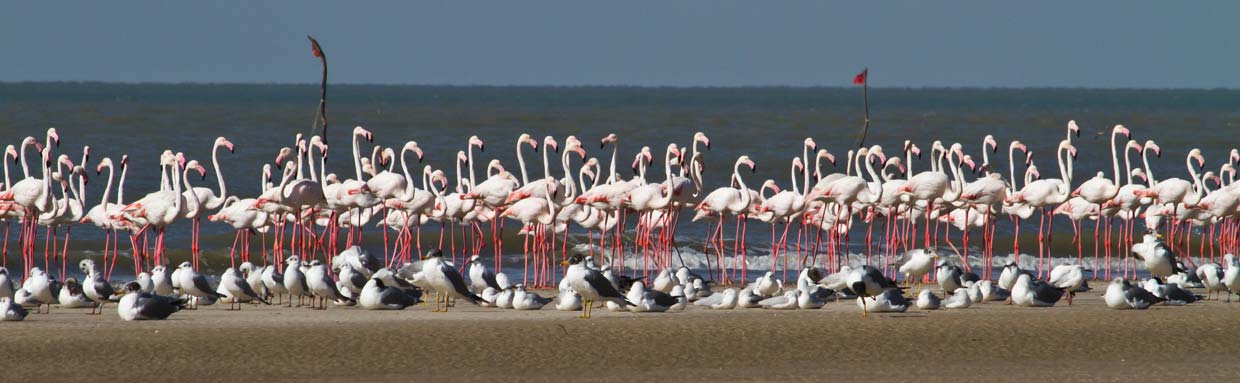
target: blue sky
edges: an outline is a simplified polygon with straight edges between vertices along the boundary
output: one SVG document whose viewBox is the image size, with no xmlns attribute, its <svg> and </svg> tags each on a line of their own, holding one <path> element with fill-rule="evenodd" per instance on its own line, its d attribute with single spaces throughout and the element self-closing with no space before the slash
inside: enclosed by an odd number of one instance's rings
<svg viewBox="0 0 1240 383">
<path fill-rule="evenodd" d="M 943 86 L 1240 87 L 1240 28 L 1234 24 L 1240 2 L 1056 1 L 1027 2 L 969 1 L 935 3 L 915 1 L 851 2 L 803 1 L 655 1 L 337 2 L 311 1 L 193 2 L 157 1 L 25 2 L 6 5 L 0 20 L 0 81 L 237 82 L 316 83 L 319 69 L 303 36 L 315 34 L 330 57 L 332 83 L 544 85 L 624 85 L 727 86 L 746 85 L 845 86 L 862 67 L 870 67 L 874 86 Z"/>
</svg>

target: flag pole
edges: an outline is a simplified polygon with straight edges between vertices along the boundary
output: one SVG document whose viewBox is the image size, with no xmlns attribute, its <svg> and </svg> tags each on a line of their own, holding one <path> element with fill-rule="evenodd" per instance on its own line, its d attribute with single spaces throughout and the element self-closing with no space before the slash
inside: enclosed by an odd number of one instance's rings
<svg viewBox="0 0 1240 383">
<path fill-rule="evenodd" d="M 863 129 L 857 143 L 857 147 L 859 148 L 864 146 L 864 142 L 868 134 L 868 130 L 870 121 L 868 110 L 868 68 L 865 68 L 862 73 L 857 76 L 854 80 L 854 83 L 860 82 L 863 87 L 864 122 L 863 125 Z"/>
<path fill-rule="evenodd" d="M 326 56 L 317 40 L 307 34 L 307 37 L 312 45 L 312 52 L 314 56 L 320 59 L 322 67 L 321 88 L 320 86 L 321 93 L 318 111 L 313 123 L 311 133 L 322 123 L 322 140 L 327 141 L 327 119 L 326 115 L 327 81 L 327 74 L 328 72 Z"/>
</svg>

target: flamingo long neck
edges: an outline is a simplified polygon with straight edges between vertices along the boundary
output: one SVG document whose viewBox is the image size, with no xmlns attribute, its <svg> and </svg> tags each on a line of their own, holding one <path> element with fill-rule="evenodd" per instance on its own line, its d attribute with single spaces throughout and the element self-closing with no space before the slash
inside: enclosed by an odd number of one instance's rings
<svg viewBox="0 0 1240 383">
<path fill-rule="evenodd" d="M 691 176 L 691 180 L 694 182 L 696 189 L 692 197 L 698 197 L 701 193 L 704 185 L 702 179 L 700 166 L 697 163 L 696 156 L 693 160 L 692 158 L 689 165 L 691 167 L 690 172 Z"/>
<path fill-rule="evenodd" d="M 315 182 L 320 182 L 322 178 L 318 176 L 318 172 L 313 157 L 313 148 L 309 148 L 306 152 L 306 161 L 308 164 L 310 179 Z M 300 163 L 300 157 L 299 160 Z"/>
<path fill-rule="evenodd" d="M 1142 152 L 1142 160 L 1148 185 L 1152 187 L 1158 183 L 1155 178 L 1153 174 L 1149 165 L 1148 158 L 1148 154 L 1150 150 L 1146 147 Z"/>
<path fill-rule="evenodd" d="M 122 161 L 120 179 L 119 177 L 117 191 L 116 204 L 123 205 L 123 192 L 124 184 L 127 173 L 127 161 Z"/>
<path fill-rule="evenodd" d="M 960 171 L 959 162 L 962 161 L 957 154 L 953 151 L 948 150 L 944 152 L 948 158 L 948 166 L 951 172 L 952 180 L 949 190 L 944 194 L 943 199 L 944 201 L 951 202 L 957 201 L 962 193 L 964 184 L 963 177 Z M 956 160 L 951 159 L 952 156 L 957 156 Z"/>
<path fill-rule="evenodd" d="M 518 139 L 516 146 L 516 154 L 518 158 L 519 166 L 521 174 L 522 185 L 525 185 L 529 183 L 524 158 L 523 160 L 522 147 L 523 141 Z"/>
<path fill-rule="evenodd" d="M 904 158 L 906 166 L 905 180 L 911 179 L 914 173 L 913 166 L 912 149 L 912 145 L 909 145 L 906 149 Z"/>
<path fill-rule="evenodd" d="M 1113 171 L 1114 176 L 1113 183 L 1117 188 L 1121 185 L 1120 182 L 1119 166 L 1118 161 L 1117 150 L 1115 142 L 1116 137 L 1119 131 L 1113 130 L 1110 141 L 1111 147 L 1111 153 L 1113 165 Z"/>
<path fill-rule="evenodd" d="M 863 176 L 861 162 L 864 160 L 868 162 L 869 156 L 868 152 L 864 153 L 862 151 L 858 150 L 855 155 L 857 160 L 852 163 L 855 168 L 855 175 L 859 177 Z"/>
<path fill-rule="evenodd" d="M 308 155 L 307 151 L 299 145 L 298 149 L 296 166 L 296 173 L 297 179 L 304 179 L 305 177 L 303 171 L 303 157 L 307 157 Z M 311 179 L 315 178 L 314 177 L 314 166 L 311 160 L 310 169 L 311 167 Z"/>
<path fill-rule="evenodd" d="M 319 172 L 318 179 L 321 186 L 325 187 L 327 182 L 326 173 L 326 166 L 325 162 L 327 154 L 326 149 L 320 150 L 319 168 Z"/>
<path fill-rule="evenodd" d="M 796 171 L 795 160 L 793 164 L 790 168 L 790 179 L 792 187 L 792 191 L 796 194 L 800 194 L 797 181 L 797 175 Z M 808 179 L 806 177 L 806 182 Z"/>
<path fill-rule="evenodd" d="M 552 199 L 552 195 L 554 192 L 551 187 L 553 180 L 545 180 L 547 189 L 544 194 L 544 198 L 547 204 L 548 214 L 545 216 L 539 217 L 539 224 L 548 225 L 554 223 L 556 212 L 556 204 Z M 544 156 L 545 154 L 546 147 L 544 148 Z"/>
<path fill-rule="evenodd" d="M 103 201 L 99 201 L 99 205 L 103 205 L 103 211 L 106 212 L 108 211 L 108 197 L 112 196 L 112 177 L 115 171 L 114 167 L 112 167 L 112 164 L 108 164 L 108 185 L 103 187 Z"/>
<path fill-rule="evenodd" d="M 669 149 L 665 155 L 665 180 L 670 186 L 673 175 L 671 168 L 671 165 L 675 157 L 673 152 Z"/>
<path fill-rule="evenodd" d="M 1192 157 L 1191 155 L 1186 158 L 1186 167 L 1187 167 L 1191 177 L 1193 179 L 1194 191 L 1193 189 L 1194 195 L 1200 196 L 1204 187 L 1204 184 L 1197 173 L 1196 168 L 1192 163 Z"/>
<path fill-rule="evenodd" d="M 360 151 L 358 139 L 359 134 L 354 134 L 352 140 L 352 158 L 354 163 L 356 179 L 360 181 L 362 180 L 362 169 L 360 159 Z"/>
<path fill-rule="evenodd" d="M 173 190 L 175 194 L 173 198 L 174 202 L 173 208 L 170 210 L 169 215 L 174 216 L 180 214 L 183 204 L 184 197 L 182 197 L 182 188 L 181 179 L 184 179 L 188 186 L 188 177 L 187 179 L 188 169 L 181 170 L 179 164 L 176 165 L 173 165 L 173 170 L 179 172 L 181 177 L 173 177 L 172 184 Z M 171 218 L 166 220 L 171 222 Z"/>
<path fill-rule="evenodd" d="M 456 184 L 458 189 L 458 192 L 465 193 L 465 189 L 462 185 L 462 180 L 461 161 L 455 161 Z M 472 171 L 472 165 L 471 168 Z"/>
<path fill-rule="evenodd" d="M 933 145 L 931 148 L 930 155 L 929 157 L 931 161 L 931 172 L 940 172 L 941 168 L 940 147 L 937 145 Z"/>
<path fill-rule="evenodd" d="M 3 161 L 4 170 L 5 184 L 5 190 L 11 189 L 10 176 L 9 172 L 9 168 L 7 160 L 9 155 L 5 153 Z"/>
<path fill-rule="evenodd" d="M 161 164 L 161 182 L 160 191 L 164 191 L 171 190 L 171 185 L 169 181 L 169 175 L 168 177 L 169 169 L 169 164 Z"/>
<path fill-rule="evenodd" d="M 1130 153 L 1129 146 L 1125 144 L 1124 157 L 1126 180 L 1126 185 L 1130 185 L 1133 183 L 1132 176 L 1132 172 L 1130 160 Z"/>
<path fill-rule="evenodd" d="M 578 174 L 577 181 L 581 186 L 581 193 L 586 192 L 588 188 L 584 178 L 586 171 L 587 167 L 583 165 L 581 169 L 579 170 Z"/>
<path fill-rule="evenodd" d="M 865 167 L 867 172 L 875 182 L 867 183 L 867 188 L 871 197 L 869 200 L 861 200 L 861 202 L 872 204 L 880 200 L 882 195 L 883 190 L 882 185 L 884 181 L 883 177 L 878 176 L 869 157 L 874 155 L 872 150 L 867 156 L 865 160 Z"/>
<path fill-rule="evenodd" d="M 544 145 L 542 153 L 542 160 L 544 171 L 544 179 L 552 178 L 550 171 L 550 164 L 548 160 L 548 152 L 550 151 L 548 146 Z"/>
<path fill-rule="evenodd" d="M 474 164 L 474 160 L 472 148 L 472 143 L 467 146 L 467 156 L 468 162 L 466 165 L 468 169 L 469 175 L 469 180 L 472 186 L 476 183 L 473 165 Z M 459 164 L 458 167 L 458 185 L 460 181 L 459 178 Z"/>
<path fill-rule="evenodd" d="M 846 176 L 852 176 L 853 165 L 855 154 L 855 150 L 849 150 L 847 154 L 848 158 L 846 165 L 845 172 L 846 170 Z"/>
<path fill-rule="evenodd" d="M 748 207 L 752 201 L 752 197 L 739 172 L 739 166 L 742 164 L 738 161 L 734 167 L 733 176 L 738 184 L 741 196 L 740 200 L 742 205 L 741 209 L 734 209 L 737 210 L 741 210 Z"/>
<path fill-rule="evenodd" d="M 1065 162 L 1064 158 L 1070 158 L 1070 153 L 1069 153 L 1065 146 L 1061 145 L 1057 153 L 1057 164 L 1059 168 L 1061 175 L 1062 182 L 1066 185 L 1070 185 L 1071 177 L 1069 171 L 1065 166 Z M 1070 165 L 1070 159 L 1068 161 Z"/>
<path fill-rule="evenodd" d="M 84 176 L 77 174 L 78 182 L 76 185 L 73 180 L 74 175 L 72 169 L 69 179 L 69 189 L 72 196 L 66 195 L 65 198 L 67 207 L 69 200 L 75 200 L 80 203 L 84 202 L 85 194 Z"/>
<path fill-rule="evenodd" d="M 803 165 L 803 184 L 809 186 L 809 179 L 810 175 L 808 166 L 804 166 L 808 164 L 809 145 L 803 145 L 802 163 Z M 793 180 L 793 187 L 795 192 L 797 186 L 795 180 L 795 169 L 792 176 Z"/>
<path fill-rule="evenodd" d="M 404 178 L 403 177 L 403 182 L 407 185 L 405 189 L 405 196 L 412 196 L 413 194 L 414 181 L 411 177 L 407 167 L 406 158 L 405 159 L 406 148 L 402 148 L 399 154 L 400 160 L 400 164 Z M 423 187 L 425 187 L 425 175 L 423 178 Z"/>
<path fill-rule="evenodd" d="M 1009 146 L 1009 153 L 1008 157 L 1009 161 L 1009 175 L 1011 182 L 1008 189 L 1008 193 L 1014 193 L 1016 189 L 1015 167 L 1014 156 L 1015 146 Z"/>
<path fill-rule="evenodd" d="M 28 140 L 26 140 L 21 144 L 21 148 L 19 158 L 23 175 L 23 179 L 30 178 L 30 171 L 29 173 L 26 157 L 26 149 L 28 146 Z M 6 168 L 7 171 L 7 165 Z"/>
<path fill-rule="evenodd" d="M 220 202 L 227 198 L 227 190 L 224 178 L 221 171 L 218 161 L 218 149 L 221 145 L 216 144 L 213 148 L 212 155 L 212 163 L 217 180 L 219 193 L 218 198 Z"/>
<path fill-rule="evenodd" d="M 618 149 L 618 142 L 613 142 L 613 152 L 611 158 L 610 168 L 609 172 L 609 176 L 606 183 L 613 183 L 617 181 L 616 166 L 617 157 Z"/>
<path fill-rule="evenodd" d="M 989 162 L 988 149 L 989 149 L 987 141 L 984 140 L 982 147 L 982 158 L 983 156 L 982 168 L 985 169 L 985 174 L 990 174 L 991 172 L 989 169 Z"/>
</svg>

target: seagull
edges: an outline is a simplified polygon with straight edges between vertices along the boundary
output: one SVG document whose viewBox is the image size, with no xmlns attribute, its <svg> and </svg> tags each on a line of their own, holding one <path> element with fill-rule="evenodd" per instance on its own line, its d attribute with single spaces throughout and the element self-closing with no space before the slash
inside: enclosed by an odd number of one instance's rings
<svg viewBox="0 0 1240 383">
<path fill-rule="evenodd" d="M 822 294 L 803 289 L 798 289 L 797 303 L 798 309 L 818 309 L 824 306 L 826 302 Z M 824 288 L 820 288 L 814 284 L 814 289 L 820 289 L 819 292 L 827 292 L 826 296 L 833 296 L 834 292 Z"/>
<path fill-rule="evenodd" d="M 867 315 L 869 306 L 863 302 L 867 297 L 875 297 L 881 294 L 887 294 L 886 290 L 890 288 L 898 288 L 894 282 L 888 279 L 877 269 L 868 265 L 864 265 L 859 268 L 853 269 L 846 277 L 846 285 L 862 300 L 858 302 L 863 310 L 863 316 Z M 900 300 L 904 301 L 905 309 L 907 308 L 907 301 L 901 296 Z M 896 295 L 901 295 L 897 289 Z"/>
<path fill-rule="evenodd" d="M 935 310 L 940 308 L 941 304 L 940 298 L 933 294 L 932 290 L 921 290 L 915 303 L 916 307 L 923 310 Z"/>
<path fill-rule="evenodd" d="M 321 261 L 316 259 L 311 261 L 309 270 L 305 273 L 306 283 L 311 293 L 318 297 L 319 301 L 318 309 L 326 310 L 326 301 L 354 303 L 354 300 L 343 295 L 339 290 L 329 274 L 327 267 Z"/>
<path fill-rule="evenodd" d="M 1011 296 L 1014 303 L 1026 307 L 1048 307 L 1052 306 L 1062 298 L 1064 291 L 1039 280 L 1034 279 L 1030 276 L 1026 274 L 1022 274 L 1017 279 L 1011 292 Z"/>
<path fill-rule="evenodd" d="M 25 305 L 36 304 L 36 314 L 40 314 L 40 309 L 42 305 L 47 305 L 47 313 L 50 313 L 50 308 L 52 304 L 56 302 L 52 287 L 53 281 L 52 277 L 48 276 L 43 270 L 37 267 L 32 267 L 29 276 L 23 283 L 23 287 L 17 292 L 15 292 L 14 301 L 19 304 Z"/>
<path fill-rule="evenodd" d="M 677 299 L 677 303 L 676 303 L 668 307 L 669 310 L 684 310 L 688 304 L 689 300 L 685 292 L 684 285 L 675 285 L 669 295 Z"/>
<path fill-rule="evenodd" d="M 551 299 L 542 297 L 536 293 L 526 291 L 524 284 L 517 284 L 513 286 L 513 294 L 512 305 L 515 310 L 536 310 L 540 309 L 553 300 Z"/>
<path fill-rule="evenodd" d="M 836 291 L 842 291 L 850 288 L 847 282 L 847 277 L 853 270 L 850 266 L 844 265 L 836 272 L 828 275 L 818 280 L 818 284 L 823 287 Z"/>
<path fill-rule="evenodd" d="M 446 305 L 449 298 L 467 301 L 476 305 L 480 303 L 481 298 L 469 290 L 458 271 L 443 260 L 443 252 L 439 249 L 433 249 L 423 259 L 422 274 L 429 286 L 436 291 L 435 312 L 445 312 L 449 309 Z M 440 309 L 440 302 L 445 303 L 444 308 Z"/>
<path fill-rule="evenodd" d="M 243 262 L 238 268 L 238 270 L 248 285 L 261 297 L 269 300 L 272 294 L 263 281 L 262 276 L 262 268 L 259 268 L 249 262 Z"/>
<path fill-rule="evenodd" d="M 736 308 L 756 308 L 761 307 L 760 303 L 765 297 L 756 293 L 751 286 L 740 290 L 737 295 Z"/>
<path fill-rule="evenodd" d="M 975 282 L 966 282 L 967 286 L 966 288 L 967 294 L 970 299 L 972 303 L 981 303 L 984 301 L 984 297 L 981 291 L 980 285 L 980 281 Z"/>
<path fill-rule="evenodd" d="M 289 302 L 286 307 L 292 307 L 292 296 L 298 296 L 298 307 L 302 306 L 302 298 L 310 296 L 310 290 L 307 284 L 307 280 L 305 275 L 301 268 L 300 258 L 295 255 L 291 255 L 286 260 L 286 267 L 283 276 L 283 284 L 290 296 Z"/>
<path fill-rule="evenodd" d="M 273 265 L 268 265 L 263 267 L 261 275 L 262 282 L 269 294 L 279 297 L 281 300 L 281 305 L 285 295 L 289 293 L 283 282 L 283 274 L 278 271 Z"/>
<path fill-rule="evenodd" d="M 144 271 L 138 274 L 137 278 L 135 280 L 139 285 L 142 291 L 150 293 L 154 291 L 154 284 L 150 274 Z"/>
<path fill-rule="evenodd" d="M 1143 236 L 1143 242 L 1133 244 L 1131 248 L 1133 255 L 1143 262 L 1144 265 L 1152 276 L 1165 277 L 1182 270 L 1178 266 L 1175 255 L 1169 247 L 1163 242 L 1161 234 L 1149 233 Z"/>
<path fill-rule="evenodd" d="M 251 287 L 249 283 L 238 274 L 236 269 L 229 267 L 224 272 L 221 277 L 219 286 L 225 290 L 231 296 L 229 311 L 240 310 L 243 302 L 247 302 L 257 300 L 269 306 L 271 302 L 261 296 Z"/>
<path fill-rule="evenodd" d="M 998 280 L 999 287 L 1005 290 L 1011 291 L 1017 280 L 1020 275 L 1033 275 L 1030 271 L 1020 268 L 1015 262 L 1010 262 L 1005 264 Z"/>
<path fill-rule="evenodd" d="M 932 271 L 939 258 L 938 254 L 932 249 L 915 249 L 904 253 L 896 262 L 900 274 L 905 276 L 905 282 L 906 286 L 911 285 L 916 279 L 920 291 L 922 277 Z"/>
<path fill-rule="evenodd" d="M 1172 283 L 1168 283 L 1164 284 L 1161 279 L 1155 277 L 1143 281 L 1142 288 L 1143 288 L 1162 300 L 1162 304 L 1174 306 L 1182 306 L 1202 299 L 1203 297 L 1192 293 L 1182 288 L 1178 284 Z"/>
<path fill-rule="evenodd" d="M 1223 283 L 1224 273 L 1224 269 L 1217 264 L 1213 263 L 1205 263 L 1196 269 L 1195 274 L 1202 282 L 1208 294 L 1213 293 L 1217 293 L 1221 295 L 1221 292 L 1228 291 L 1227 286 Z"/>
<path fill-rule="evenodd" d="M 957 288 L 952 294 L 952 295 L 942 300 L 942 307 L 949 309 L 961 309 L 968 308 L 973 303 L 967 288 Z"/>
<path fill-rule="evenodd" d="M 153 292 L 158 295 L 171 296 L 175 294 L 174 289 L 173 280 L 167 272 L 167 268 L 161 264 L 152 268 L 151 274 L 151 278 L 153 286 Z"/>
<path fill-rule="evenodd" d="M 1083 266 L 1077 265 L 1060 265 L 1054 267 L 1050 273 L 1048 283 L 1052 286 L 1068 292 L 1068 303 L 1070 307 L 1077 291 L 1081 288 L 1085 280 Z"/>
<path fill-rule="evenodd" d="M 349 264 L 344 264 L 339 269 L 338 280 L 344 288 L 341 291 L 348 290 L 349 295 L 356 297 L 368 281 L 369 278 Z"/>
<path fill-rule="evenodd" d="M 719 294 L 713 295 L 720 297 L 717 299 L 704 299 L 697 301 L 700 302 L 717 301 L 714 303 L 710 303 L 709 306 L 712 309 L 733 309 L 736 307 L 738 298 L 738 291 L 732 287 Z"/>
<path fill-rule="evenodd" d="M 5 296 L 0 296 L 0 321 L 22 321 L 27 315 L 27 311 L 20 305 L 15 303 L 11 297 Z"/>
<path fill-rule="evenodd" d="M 802 291 L 794 289 L 786 292 L 782 295 L 764 299 L 757 304 L 765 309 L 784 310 L 794 310 L 798 308 L 798 298 Z"/>
<path fill-rule="evenodd" d="M 901 293 L 899 289 L 894 287 L 882 290 L 882 292 L 868 299 L 862 295 L 857 298 L 857 305 L 863 309 L 863 313 L 872 312 L 905 312 L 909 306 L 909 302 Z"/>
<path fill-rule="evenodd" d="M 0 266 L 0 297 L 13 298 L 16 288 L 15 290 L 13 282 L 9 277 L 7 268 Z"/>
<path fill-rule="evenodd" d="M 1222 282 L 1225 286 L 1228 292 L 1228 298 L 1227 302 L 1230 302 L 1232 293 L 1240 293 L 1240 261 L 1237 260 L 1234 254 L 1229 253 L 1224 255 L 1224 263 L 1226 268 L 1223 275 Z"/>
<path fill-rule="evenodd" d="M 513 309 L 513 300 L 514 294 L 513 287 L 509 287 L 501 290 L 497 293 L 493 302 L 492 302 L 495 307 L 502 309 Z"/>
<path fill-rule="evenodd" d="M 372 254 L 360 246 L 355 245 L 348 248 L 337 255 L 332 257 L 331 266 L 332 270 L 339 270 L 346 264 L 352 266 L 354 270 L 363 273 L 368 279 L 372 273 L 385 266 L 382 259 Z"/>
<path fill-rule="evenodd" d="M 951 294 L 958 289 L 965 287 L 961 278 L 963 273 L 961 269 L 957 266 L 950 264 L 945 260 L 939 260 L 937 264 L 936 273 L 936 278 L 940 287 L 945 295 Z"/>
<path fill-rule="evenodd" d="M 998 286 L 995 282 L 988 280 L 983 280 L 976 284 L 982 295 L 982 301 L 998 301 L 1007 300 L 1010 296 L 1010 291 Z"/>
<path fill-rule="evenodd" d="M 75 278 L 70 277 L 65 281 L 60 290 L 58 298 L 59 306 L 63 308 L 94 308 L 97 304 L 85 295 L 82 287 Z"/>
<path fill-rule="evenodd" d="M 105 279 L 93 260 L 87 259 L 83 259 L 79 264 L 80 269 L 86 273 L 83 285 L 83 290 L 86 296 L 97 304 L 88 315 L 98 315 L 102 314 L 104 304 L 113 297 L 117 293 L 111 284 Z"/>
<path fill-rule="evenodd" d="M 186 299 L 147 293 L 141 291 L 141 287 L 136 282 L 130 282 L 124 286 L 125 295 L 120 300 L 118 304 L 118 315 L 125 321 L 140 320 L 163 320 L 172 314 L 185 308 L 188 303 Z"/>
<path fill-rule="evenodd" d="M 673 287 L 680 284 L 681 282 L 669 268 L 663 268 L 655 279 L 652 286 L 654 290 L 666 293 L 670 293 Z"/>
<path fill-rule="evenodd" d="M 591 307 L 595 301 L 613 302 L 624 307 L 634 305 L 613 285 L 607 279 L 599 270 L 589 269 L 583 264 L 585 257 L 580 254 L 575 254 L 561 264 L 569 266 L 564 278 L 568 280 L 570 287 L 583 298 L 583 314 L 581 318 L 586 319 L 590 318 Z"/>
<path fill-rule="evenodd" d="M 359 306 L 369 310 L 402 310 L 410 306 L 416 305 L 418 301 L 417 297 L 408 294 L 403 290 L 398 288 L 386 286 L 382 280 L 372 276 L 362 288 L 357 301 Z"/>
<path fill-rule="evenodd" d="M 577 311 L 582 309 L 581 297 L 570 289 L 560 289 L 559 293 L 556 298 L 556 310 L 563 311 Z"/>
<path fill-rule="evenodd" d="M 775 278 L 773 272 L 768 271 L 763 276 L 756 278 L 753 287 L 754 293 L 755 293 L 763 297 L 772 297 L 780 294 L 783 292 L 782 281 Z"/>
<path fill-rule="evenodd" d="M 1145 309 L 1161 300 L 1150 292 L 1140 287 L 1130 284 L 1127 280 L 1117 277 L 1115 277 L 1108 286 L 1106 291 L 1103 295 L 1106 306 L 1113 309 Z"/>
<path fill-rule="evenodd" d="M 628 307 L 629 311 L 637 313 L 644 312 L 666 312 L 670 307 L 679 303 L 678 299 L 662 291 L 646 289 L 644 283 L 637 281 L 632 284 L 626 297 L 629 301 L 634 302 L 633 306 Z"/>
<path fill-rule="evenodd" d="M 475 292 L 483 292 L 487 287 L 491 287 L 497 290 L 503 289 L 498 284 L 496 280 L 496 276 L 491 270 L 487 269 L 481 260 L 479 255 L 474 255 L 470 257 L 468 264 L 468 272 L 470 279 L 470 285 Z"/>
<path fill-rule="evenodd" d="M 198 273 L 192 267 L 191 263 L 187 261 L 181 263 L 178 268 L 178 275 L 182 293 L 186 295 L 202 298 L 206 298 L 218 300 L 226 297 L 212 289 L 206 276 Z"/>
</svg>

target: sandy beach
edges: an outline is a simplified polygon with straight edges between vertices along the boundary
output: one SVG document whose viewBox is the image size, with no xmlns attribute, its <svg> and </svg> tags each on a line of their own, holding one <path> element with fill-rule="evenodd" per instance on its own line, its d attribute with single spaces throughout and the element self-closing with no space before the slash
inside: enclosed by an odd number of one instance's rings
<svg viewBox="0 0 1240 383">
<path fill-rule="evenodd" d="M 590 381 L 636 381 L 673 378 L 679 381 L 727 381 L 888 380 L 958 381 L 970 378 L 1005 381 L 1158 381 L 1194 377 L 1239 378 L 1240 370 L 1227 367 L 1240 353 L 1240 305 L 1210 301 L 1182 307 L 1157 306 L 1147 311 L 1107 310 L 1095 292 L 1081 294 L 1071 308 L 1064 302 L 1053 308 L 1023 308 L 992 302 L 962 310 L 860 315 L 855 304 L 833 303 L 814 311 L 710 310 L 692 307 L 688 311 L 659 314 L 612 313 L 599 308 L 591 320 L 580 320 L 574 312 L 498 310 L 462 305 L 447 313 L 431 313 L 425 304 L 405 311 L 378 311 L 333 307 L 325 311 L 296 308 L 247 306 L 242 312 L 225 311 L 225 305 L 178 313 L 166 321 L 122 322 L 112 307 L 101 317 L 83 315 L 86 310 L 54 309 L 50 315 L 31 315 L 26 321 L 0 323 L 0 354 L 6 355 L 6 381 L 82 381 L 102 376 L 133 381 L 170 378 L 175 381 L 246 379 L 256 381 L 477 381 L 484 379 L 511 381 L 575 380 Z"/>
</svg>

